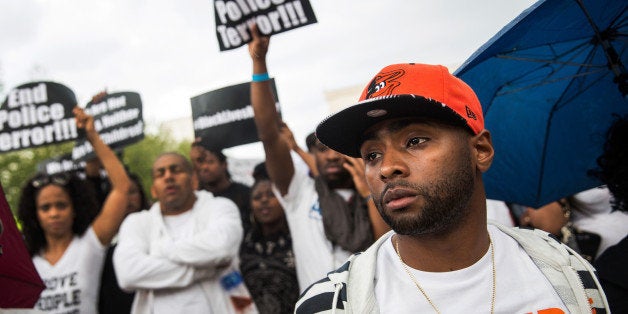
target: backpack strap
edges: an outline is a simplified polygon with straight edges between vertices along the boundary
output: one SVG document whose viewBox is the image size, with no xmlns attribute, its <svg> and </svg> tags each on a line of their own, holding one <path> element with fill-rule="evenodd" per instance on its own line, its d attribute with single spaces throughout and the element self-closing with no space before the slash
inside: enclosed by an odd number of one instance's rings
<svg viewBox="0 0 628 314">
<path fill-rule="evenodd" d="M 594 269 L 586 260 L 573 250 L 548 233 L 539 229 L 523 228 L 511 228 L 491 223 L 502 231 L 516 240 L 546 277 L 571 313 L 594 313 L 598 314 L 607 313 L 609 306 Z"/>
<path fill-rule="evenodd" d="M 337 269 L 328 273 L 327 277 L 320 280 L 308 287 L 301 295 L 296 305 L 295 313 L 323 313 L 329 311 L 336 313 L 343 313 L 345 309 L 345 305 L 347 301 L 347 282 L 349 267 L 355 255 L 353 255 L 347 262 Z"/>
</svg>

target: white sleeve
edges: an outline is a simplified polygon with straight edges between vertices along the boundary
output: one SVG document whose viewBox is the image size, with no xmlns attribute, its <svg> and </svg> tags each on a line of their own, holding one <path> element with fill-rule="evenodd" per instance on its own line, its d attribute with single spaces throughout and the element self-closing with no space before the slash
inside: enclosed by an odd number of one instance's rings
<svg viewBox="0 0 628 314">
<path fill-rule="evenodd" d="M 287 193 L 285 195 L 281 195 L 281 193 L 273 183 L 272 188 L 273 192 L 285 211 L 293 211 L 298 208 L 302 208 L 303 207 L 293 205 L 304 201 L 303 198 L 308 196 L 303 196 L 303 191 L 307 191 L 314 190 L 314 186 L 313 179 L 309 175 L 308 170 L 298 167 L 294 167 L 294 174 L 290 182 Z"/>
<path fill-rule="evenodd" d="M 214 268 L 228 266 L 233 258 L 237 255 L 242 240 L 243 234 L 242 225 L 238 208 L 231 200 L 221 197 L 216 197 L 205 203 L 199 205 L 206 207 L 200 210 L 212 212 L 208 215 L 203 216 L 208 217 L 205 225 L 200 231 L 190 238 L 182 239 L 176 242 L 169 241 L 168 243 L 163 242 L 161 249 L 162 253 L 174 262 L 198 267 L 210 267 Z"/>
<path fill-rule="evenodd" d="M 121 226 L 118 237 L 118 243 L 113 256 L 113 262 L 116 275 L 120 287 L 125 290 L 152 289 L 183 287 L 190 285 L 201 277 L 209 276 L 205 270 L 198 271 L 193 267 L 175 263 L 163 257 L 149 255 L 150 235 L 150 227 L 145 225 L 151 221 L 148 216 L 132 214 L 127 217 Z"/>
</svg>

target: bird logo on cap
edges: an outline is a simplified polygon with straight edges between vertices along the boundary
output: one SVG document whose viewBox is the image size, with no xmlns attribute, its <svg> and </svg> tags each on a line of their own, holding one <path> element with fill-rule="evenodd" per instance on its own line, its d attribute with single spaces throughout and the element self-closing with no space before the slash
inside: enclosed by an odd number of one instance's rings
<svg viewBox="0 0 628 314">
<path fill-rule="evenodd" d="M 368 87 L 365 99 L 383 96 L 392 95 L 395 88 L 402 84 L 397 80 L 405 74 L 405 70 L 401 69 L 386 72 L 378 73 L 370 83 Z"/>
</svg>

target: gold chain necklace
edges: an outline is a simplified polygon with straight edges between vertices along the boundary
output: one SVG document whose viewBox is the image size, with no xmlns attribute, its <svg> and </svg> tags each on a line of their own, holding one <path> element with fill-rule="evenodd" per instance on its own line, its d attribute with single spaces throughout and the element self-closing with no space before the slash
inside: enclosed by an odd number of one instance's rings
<svg viewBox="0 0 628 314">
<path fill-rule="evenodd" d="M 397 236 L 395 240 L 395 249 L 401 263 L 404 269 L 411 279 L 416 286 L 432 307 L 436 312 L 436 313 L 440 314 L 440 312 L 436 306 L 432 301 L 413 275 L 409 270 L 407 266 L 402 259 L 400 254 L 398 236 Z M 496 294 L 496 273 L 495 264 L 494 249 L 492 240 L 489 234 L 489 241 L 491 253 L 492 271 L 492 288 L 491 305 L 491 309 L 490 313 L 493 314 L 494 310 Z"/>
</svg>

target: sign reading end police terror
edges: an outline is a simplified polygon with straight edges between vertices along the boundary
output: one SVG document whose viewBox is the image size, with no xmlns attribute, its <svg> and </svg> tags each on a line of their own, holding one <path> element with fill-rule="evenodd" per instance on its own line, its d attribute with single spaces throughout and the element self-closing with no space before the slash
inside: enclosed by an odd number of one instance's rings
<svg viewBox="0 0 628 314">
<path fill-rule="evenodd" d="M 60 143 L 76 139 L 78 135 L 72 111 L 77 102 L 74 92 L 62 84 L 51 82 L 31 82 L 19 86 L 9 91 L 8 95 L 0 108 L 0 153 Z"/>
<path fill-rule="evenodd" d="M 144 125 L 142 111 L 142 102 L 139 94 L 134 92 L 120 92 L 110 94 L 96 103 L 91 102 L 86 105 L 85 111 L 94 117 L 94 125 L 103 141 L 107 144 L 114 150 L 123 148 L 144 138 Z M 92 146 L 85 138 L 78 139 L 72 152 L 72 159 L 75 161 L 87 161 L 95 156 Z"/>
<path fill-rule="evenodd" d="M 195 138 L 200 138 L 202 146 L 211 150 L 219 151 L 225 148 L 256 142 L 259 140 L 254 120 L 254 114 L 250 99 L 250 83 L 244 83 L 216 90 L 191 98 L 191 104 L 194 132 Z M 274 80 L 271 80 L 272 89 L 276 100 L 278 100 Z M 276 106 L 279 113 L 279 102 L 277 101 Z"/>
<path fill-rule="evenodd" d="M 249 26 L 253 23 L 257 24 L 259 30 L 263 35 L 268 36 L 315 23 L 317 22 L 314 12 L 308 0 L 221 0 L 214 0 L 214 7 L 216 26 L 216 30 L 220 51 L 228 50 L 237 48 L 251 41 L 251 37 L 249 31 Z"/>
</svg>

